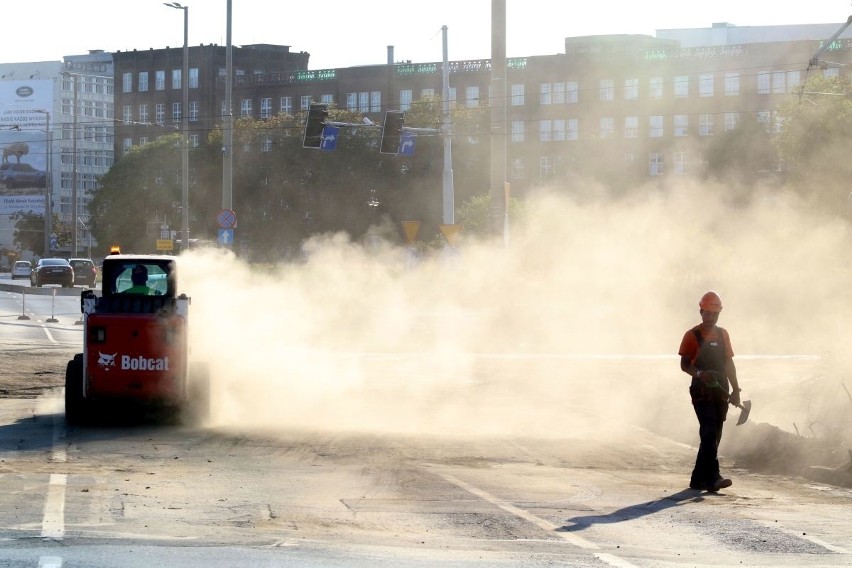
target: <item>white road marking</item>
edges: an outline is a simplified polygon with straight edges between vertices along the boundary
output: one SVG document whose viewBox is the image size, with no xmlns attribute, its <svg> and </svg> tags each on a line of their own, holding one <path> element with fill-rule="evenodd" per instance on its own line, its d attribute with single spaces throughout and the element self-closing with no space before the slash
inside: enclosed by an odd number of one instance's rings
<svg viewBox="0 0 852 568">
<path fill-rule="evenodd" d="M 38 566 L 41 568 L 61 568 L 63 562 L 62 558 L 58 557 L 47 556 L 45 557 L 40 557 Z"/>
<path fill-rule="evenodd" d="M 588 550 L 600 550 L 599 546 L 588 540 L 569 532 L 559 531 L 560 527 L 525 510 L 515 506 L 463 481 L 452 475 L 441 471 L 433 466 L 428 466 L 447 481 L 484 500 L 513 515 L 532 523 L 546 531 L 554 533 L 570 544 Z M 606 553 L 595 553 L 594 556 L 603 562 L 616 568 L 637 568 L 636 566 L 614 555 Z"/>
<path fill-rule="evenodd" d="M 65 493 L 67 481 L 67 474 L 51 474 L 45 503 L 41 534 L 41 538 L 60 540 L 64 539 L 65 531 L 64 517 L 65 503 Z"/>
</svg>

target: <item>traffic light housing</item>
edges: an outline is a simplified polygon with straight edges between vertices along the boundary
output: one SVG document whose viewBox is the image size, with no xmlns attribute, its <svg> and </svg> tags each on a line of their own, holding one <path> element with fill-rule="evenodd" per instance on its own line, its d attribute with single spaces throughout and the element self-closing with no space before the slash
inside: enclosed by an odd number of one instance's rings
<svg viewBox="0 0 852 568">
<path fill-rule="evenodd" d="M 325 122 L 328 115 L 328 105 L 324 104 L 315 104 L 311 103 L 305 127 L 303 143 L 304 148 L 320 149 L 322 145 L 323 131 L 325 127 Z"/>
<path fill-rule="evenodd" d="M 400 146 L 403 129 L 405 113 L 400 111 L 386 111 L 382 132 L 380 148 L 380 153 L 398 155 Z"/>
</svg>

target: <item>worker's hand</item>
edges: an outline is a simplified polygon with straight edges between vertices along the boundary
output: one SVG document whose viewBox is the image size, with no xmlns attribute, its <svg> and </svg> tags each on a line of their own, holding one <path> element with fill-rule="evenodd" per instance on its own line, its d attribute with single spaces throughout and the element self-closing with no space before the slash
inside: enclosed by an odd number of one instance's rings
<svg viewBox="0 0 852 568">
<path fill-rule="evenodd" d="M 741 402 L 740 397 L 740 393 L 739 389 L 734 389 L 731 393 L 729 399 L 730 403 L 734 405 L 735 406 L 740 406 Z"/>
</svg>

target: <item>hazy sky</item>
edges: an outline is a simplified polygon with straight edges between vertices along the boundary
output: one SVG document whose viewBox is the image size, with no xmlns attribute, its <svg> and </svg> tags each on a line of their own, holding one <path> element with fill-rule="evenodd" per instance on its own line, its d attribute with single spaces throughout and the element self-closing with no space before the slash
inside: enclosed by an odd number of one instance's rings
<svg viewBox="0 0 852 568">
<path fill-rule="evenodd" d="M 290 45 L 293 50 L 310 52 L 310 69 L 332 68 L 386 63 L 388 45 L 395 46 L 395 59 L 421 62 L 442 60 L 441 27 L 447 25 L 450 60 L 489 58 L 491 0 L 359 1 L 327 0 L 323 2 L 252 0 L 232 0 L 232 44 L 264 43 Z M 849 0 L 814 0 L 810 2 L 762 2 L 755 0 L 719 0 L 703 3 L 668 0 L 599 0 L 595 2 L 577 2 L 569 0 L 507 0 L 507 56 L 545 55 L 564 51 L 564 37 L 615 33 L 654 34 L 656 29 L 706 27 L 715 22 L 729 22 L 739 26 L 845 22 L 852 11 Z M 98 48 L 109 52 L 183 45 L 183 12 L 164 6 L 162 0 L 31 0 L 22 4 L 3 0 L 3 32 L 0 36 L 0 63 L 61 60 L 63 56 L 81 54 Z M 226 0 L 184 0 L 189 7 L 189 41 L 191 45 L 226 42 Z M 17 6 L 13 15 L 6 4 Z"/>
</svg>

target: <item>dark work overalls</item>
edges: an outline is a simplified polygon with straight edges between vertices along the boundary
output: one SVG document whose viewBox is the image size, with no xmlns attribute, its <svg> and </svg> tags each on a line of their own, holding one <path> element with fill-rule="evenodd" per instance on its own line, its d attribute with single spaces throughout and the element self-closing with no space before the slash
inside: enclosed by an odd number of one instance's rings
<svg viewBox="0 0 852 568">
<path fill-rule="evenodd" d="M 728 394 L 729 384 L 725 369 L 726 352 L 724 339 L 721 331 L 717 330 L 718 338 L 706 342 L 698 329 L 693 329 L 699 344 L 699 351 L 693 366 L 702 371 L 714 371 L 718 378 L 718 383 L 721 388 L 708 386 L 699 379 L 693 378 L 690 390 L 693 405 L 699 424 L 700 445 L 690 483 L 692 487 L 712 487 L 720 475 L 717 453 L 728 408 Z"/>
</svg>

